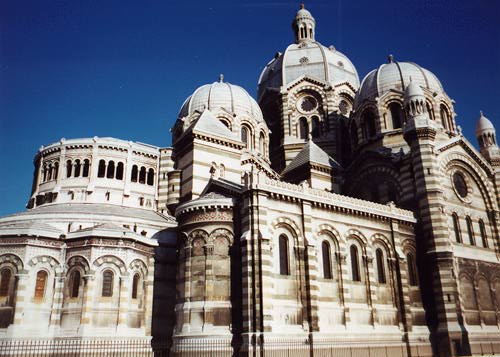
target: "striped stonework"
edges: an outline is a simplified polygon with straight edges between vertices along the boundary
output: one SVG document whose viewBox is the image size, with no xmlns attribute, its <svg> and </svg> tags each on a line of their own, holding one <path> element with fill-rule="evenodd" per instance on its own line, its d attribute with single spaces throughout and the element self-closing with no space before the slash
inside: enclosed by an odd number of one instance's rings
<svg viewBox="0 0 500 357">
<path fill-rule="evenodd" d="M 122 327 L 126 327 L 128 323 L 128 309 L 130 297 L 130 287 L 131 281 L 128 273 L 124 273 L 119 278 L 119 295 L 118 318 L 118 328 Z"/>
<path fill-rule="evenodd" d="M 426 259 L 429 265 L 428 270 L 432 275 L 431 286 L 436 308 L 435 314 L 438 324 L 438 328 L 435 332 L 436 337 L 440 342 L 437 348 L 444 355 L 457 354 L 461 350 L 466 350 L 468 342 L 462 339 L 461 328 L 458 323 L 457 312 L 458 307 L 455 298 L 458 294 L 457 285 L 453 273 L 453 258 L 450 245 L 447 220 L 443 213 L 442 205 L 445 200 L 439 178 L 440 174 L 439 166 L 434 155 L 434 133 L 431 129 L 424 129 L 417 129 L 413 132 L 405 134 L 411 148 L 411 154 L 415 176 L 416 198 L 418 203 L 420 224 L 424 241 L 424 248 L 426 252 Z"/>
<path fill-rule="evenodd" d="M 52 327 L 55 326 L 59 326 L 61 321 L 61 314 L 62 306 L 64 298 L 64 286 L 66 278 L 64 272 L 56 272 L 55 277 L 54 296 L 53 296 L 51 312 L 49 325 Z"/>
<path fill-rule="evenodd" d="M 144 301 L 145 305 L 144 312 L 144 320 L 145 332 L 147 336 L 151 335 L 152 324 L 153 310 L 153 299 L 154 277 L 154 273 L 155 261 L 153 257 L 148 258 L 147 273 L 144 277 L 144 290 L 145 288 L 144 295 L 145 293 Z"/>
<path fill-rule="evenodd" d="M 27 291 L 27 287 L 29 275 L 26 271 L 21 271 L 16 275 L 17 281 L 16 307 L 15 311 L 14 320 L 14 325 L 19 326 L 23 324 L 24 309 L 23 308 L 29 298 L 29 292 Z"/>
<path fill-rule="evenodd" d="M 93 303 L 92 294 L 94 293 L 95 285 L 95 275 L 89 274 L 83 277 L 84 284 L 83 297 L 82 312 L 82 316 L 80 322 L 80 329 L 83 333 L 87 329 L 91 327 L 92 321 L 92 317 Z"/>
</svg>

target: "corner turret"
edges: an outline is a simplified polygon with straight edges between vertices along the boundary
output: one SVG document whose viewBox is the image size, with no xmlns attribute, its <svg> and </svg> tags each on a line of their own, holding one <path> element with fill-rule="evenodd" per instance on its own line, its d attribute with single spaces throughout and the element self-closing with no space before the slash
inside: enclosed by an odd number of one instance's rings
<svg viewBox="0 0 500 357">
<path fill-rule="evenodd" d="M 489 161 L 492 161 L 492 159 L 500 159 L 500 150 L 497 143 L 496 138 L 496 131 L 491 121 L 483 115 L 482 110 L 476 126 L 476 135 L 479 145 L 481 154 Z"/>
</svg>

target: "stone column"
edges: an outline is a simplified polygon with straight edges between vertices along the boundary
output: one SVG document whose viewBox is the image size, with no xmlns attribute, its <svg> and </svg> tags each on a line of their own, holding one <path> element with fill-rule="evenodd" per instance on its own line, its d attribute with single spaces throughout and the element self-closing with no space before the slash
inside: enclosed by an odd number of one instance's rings
<svg viewBox="0 0 500 357">
<path fill-rule="evenodd" d="M 130 295 L 129 297 L 129 292 L 130 278 L 128 273 L 125 273 L 120 276 L 119 287 L 118 313 L 118 322 L 117 329 L 123 329 L 128 327 L 128 319 L 129 301 Z"/>
<path fill-rule="evenodd" d="M 14 314 L 13 325 L 10 325 L 9 328 L 13 327 L 14 328 L 20 327 L 23 323 L 24 311 L 24 307 L 29 301 L 29 293 L 27 287 L 29 275 L 25 270 L 16 274 L 17 284 L 16 294 L 15 301 L 15 310 Z"/>
<path fill-rule="evenodd" d="M 83 276 L 84 285 L 83 294 L 82 311 L 80 325 L 79 329 L 82 334 L 86 334 L 87 330 L 91 328 L 92 324 L 92 320 L 93 296 L 95 292 L 95 276 L 91 274 Z"/>
<path fill-rule="evenodd" d="M 349 303 L 350 301 L 350 291 L 345 282 L 348 278 L 347 257 L 344 251 L 336 252 L 336 260 L 338 263 L 338 277 L 339 303 L 343 310 L 343 324 L 346 325 L 350 322 L 349 310 L 346 306 L 346 302 Z M 341 249 L 343 249 L 341 245 Z"/>
<path fill-rule="evenodd" d="M 145 334 L 150 337 L 151 333 L 152 326 L 153 304 L 153 298 L 154 276 L 154 258 L 150 257 L 148 260 L 148 273 L 146 278 L 145 276 L 144 293 L 144 320 Z"/>
<path fill-rule="evenodd" d="M 98 137 L 94 137 L 93 142 L 91 161 L 89 171 L 90 169 L 89 176 L 90 178 L 89 183 L 87 187 L 87 191 L 89 192 L 93 192 L 98 173 L 99 160 L 98 155 L 99 150 L 97 141 Z"/>
<path fill-rule="evenodd" d="M 375 325 L 378 321 L 377 313 L 373 306 L 373 304 L 377 302 L 377 298 L 376 291 L 375 287 L 376 281 L 375 275 L 373 267 L 373 258 L 370 247 L 366 247 L 367 251 L 367 255 L 363 255 L 362 258 L 364 263 L 366 280 L 365 280 L 367 295 L 367 304 L 369 308 L 370 312 L 370 321 L 372 325 Z"/>
<path fill-rule="evenodd" d="M 55 281 L 54 292 L 50 317 L 49 328 L 52 332 L 56 332 L 60 326 L 61 320 L 62 307 L 64 298 L 64 286 L 66 278 L 64 272 L 56 272 L 55 277 Z"/>
</svg>

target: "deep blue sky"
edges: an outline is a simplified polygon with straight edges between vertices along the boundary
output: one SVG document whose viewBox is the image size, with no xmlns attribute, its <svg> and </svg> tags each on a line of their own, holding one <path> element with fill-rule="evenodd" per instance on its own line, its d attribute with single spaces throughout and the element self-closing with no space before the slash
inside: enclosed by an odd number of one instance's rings
<svg viewBox="0 0 500 357">
<path fill-rule="evenodd" d="M 0 0 L 0 215 L 23 210 L 29 196 L 33 169 L 32 159 L 37 149 L 61 138 L 108 136 L 166 146 L 170 144 L 170 129 L 183 101 L 197 86 L 215 81 L 220 73 L 224 73 L 226 81 L 244 86 L 255 97 L 258 76 L 262 68 L 277 51 L 282 51 L 294 40 L 290 22 L 298 8 L 299 1 L 108 1 L 48 1 Z M 332 44 L 352 60 L 361 78 L 385 61 L 390 52 L 400 61 L 413 61 L 435 73 L 456 103 L 457 120 L 470 140 L 475 144 L 474 129 L 480 108 L 500 128 L 500 0 L 459 1 L 455 0 L 375 1 L 329 0 L 305 2 L 317 20 L 317 39 L 326 46 Z"/>
</svg>

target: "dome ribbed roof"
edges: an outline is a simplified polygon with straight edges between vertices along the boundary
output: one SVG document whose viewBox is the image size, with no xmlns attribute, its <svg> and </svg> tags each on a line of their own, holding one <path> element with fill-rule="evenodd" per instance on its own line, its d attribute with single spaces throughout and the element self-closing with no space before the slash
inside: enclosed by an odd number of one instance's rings
<svg viewBox="0 0 500 357">
<path fill-rule="evenodd" d="M 426 88 L 437 93 L 443 93 L 444 90 L 440 82 L 433 73 L 415 63 L 409 62 L 394 62 L 390 56 L 390 62 L 382 65 L 377 69 L 370 72 L 362 81 L 360 89 L 356 98 L 356 106 L 360 105 L 365 100 L 380 97 L 392 89 L 403 91 L 410 84 L 410 79 L 422 88 Z"/>
<path fill-rule="evenodd" d="M 260 99 L 266 88 L 280 89 L 280 87 L 289 84 L 301 76 L 306 75 L 334 85 L 347 82 L 356 90 L 359 86 L 359 78 L 356 69 L 350 60 L 342 53 L 332 47 L 328 48 L 317 42 L 312 41 L 289 45 L 284 54 L 278 53 L 276 57 L 268 63 L 260 75 L 259 82 L 258 98 Z"/>
<path fill-rule="evenodd" d="M 477 123 L 476 128 L 476 135 L 478 136 L 485 131 L 495 131 L 495 129 L 491 121 L 483 115 L 482 110 L 480 113 L 480 117 Z"/>
<path fill-rule="evenodd" d="M 246 90 L 239 86 L 221 81 L 204 85 L 195 90 L 192 95 L 187 98 L 183 104 L 178 115 L 179 119 L 189 116 L 195 112 L 203 112 L 206 108 L 216 115 L 218 110 L 222 109 L 230 113 L 244 116 L 248 116 L 259 122 L 263 121 L 263 116 L 260 108 L 255 100 L 248 94 Z"/>
</svg>

